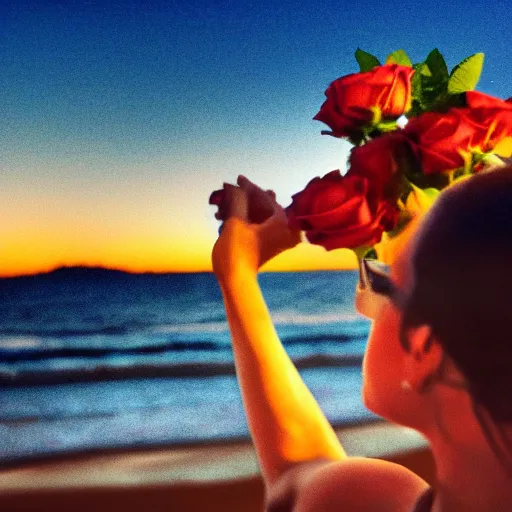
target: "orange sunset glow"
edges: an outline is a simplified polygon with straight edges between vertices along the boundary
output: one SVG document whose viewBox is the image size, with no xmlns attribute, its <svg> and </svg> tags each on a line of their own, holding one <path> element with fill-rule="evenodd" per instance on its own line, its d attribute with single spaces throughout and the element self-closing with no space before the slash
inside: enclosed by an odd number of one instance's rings
<svg viewBox="0 0 512 512">
<path fill-rule="evenodd" d="M 53 186 L 51 192 L 43 189 L 24 191 L 25 197 L 16 195 L 0 206 L 0 212 L 5 218 L 0 257 L 0 275 L 10 276 L 45 272 L 61 266 L 100 266 L 135 272 L 188 272 L 211 271 L 210 254 L 217 235 L 218 223 L 214 218 L 215 207 L 207 204 L 207 193 L 219 184 L 211 178 L 211 187 L 191 188 L 171 177 L 157 183 L 144 182 L 133 176 L 115 189 L 105 183 L 88 184 L 89 189 L 75 189 L 62 182 Z M 281 255 L 264 267 L 264 271 L 285 271 L 354 268 L 356 257 L 348 250 L 325 251 L 322 247 L 302 243 L 297 247 Z M 187 190 L 182 194 L 177 193 L 176 186 Z M 14 209 L 7 211 L 6 204 Z"/>
<path fill-rule="evenodd" d="M 114 237 L 110 239 L 97 240 L 87 245 L 87 251 L 83 251 L 87 240 L 78 236 L 66 238 L 64 242 L 56 233 L 47 233 L 32 236 L 29 240 L 4 239 L 0 261 L 3 277 L 45 272 L 61 266 L 99 266 L 134 272 L 191 272 L 212 271 L 209 256 L 214 240 L 199 240 L 192 244 L 186 238 L 176 239 L 171 242 L 165 239 L 157 240 L 148 236 Z M 351 251 L 341 249 L 329 252 L 320 247 L 301 243 L 299 246 L 281 255 L 263 267 L 262 271 L 281 271 L 339 269 L 356 268 L 356 259 Z M 179 253 L 173 245 L 181 242 L 181 248 Z"/>
<path fill-rule="evenodd" d="M 69 148 L 70 155 L 59 157 L 45 153 L 37 154 L 20 151 L 11 155 L 7 162 L 9 172 L 4 178 L 5 186 L 0 189 L 0 223 L 2 230 L 0 257 L 0 276 L 11 276 L 45 272 L 61 266 L 98 266 L 136 272 L 194 272 L 211 271 L 210 254 L 216 239 L 219 223 L 214 217 L 217 208 L 208 204 L 208 196 L 225 181 L 235 184 L 238 174 L 243 173 L 264 188 L 274 189 L 279 202 L 286 207 L 290 202 L 292 194 L 298 191 L 312 178 L 346 160 L 347 148 L 346 144 L 307 132 L 292 135 L 287 141 L 261 141 L 261 147 L 247 147 L 242 153 L 236 145 L 222 149 L 197 146 L 201 151 L 196 154 L 191 150 L 181 153 L 166 147 L 149 148 L 143 146 L 125 155 L 89 154 L 81 147 Z M 350 251 L 340 250 L 329 252 L 320 247 L 302 244 L 265 265 L 264 271 L 285 271 L 353 268 L 356 260 Z M 294 169 L 293 176 L 285 171 L 290 164 Z"/>
</svg>

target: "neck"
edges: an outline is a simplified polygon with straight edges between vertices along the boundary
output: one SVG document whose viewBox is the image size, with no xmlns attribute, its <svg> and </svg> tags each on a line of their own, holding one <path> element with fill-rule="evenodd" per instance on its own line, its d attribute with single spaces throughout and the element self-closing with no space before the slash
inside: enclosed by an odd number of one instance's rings
<svg viewBox="0 0 512 512">
<path fill-rule="evenodd" d="M 512 473 L 510 468 L 506 468 L 494 453 L 489 449 L 467 448 L 455 447 L 440 443 L 434 443 L 432 448 L 436 462 L 437 472 L 436 497 L 433 512 L 456 512 L 461 511 L 468 512 L 479 511 L 479 512 L 512 510 Z"/>
<path fill-rule="evenodd" d="M 422 407 L 431 417 L 425 421 L 426 428 L 420 429 L 429 441 L 436 464 L 436 493 L 433 512 L 491 512 L 512 511 L 512 448 L 507 446 L 512 438 L 512 426 L 502 430 L 492 419 L 486 410 L 476 405 L 470 395 L 459 388 L 441 385 L 436 387 L 430 396 L 425 396 Z"/>
</svg>

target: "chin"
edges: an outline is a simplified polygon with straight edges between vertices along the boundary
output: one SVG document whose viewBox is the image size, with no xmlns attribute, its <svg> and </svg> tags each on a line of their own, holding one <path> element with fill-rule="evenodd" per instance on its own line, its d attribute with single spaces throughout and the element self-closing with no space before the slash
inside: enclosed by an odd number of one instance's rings
<svg viewBox="0 0 512 512">
<path fill-rule="evenodd" d="M 362 393 L 362 401 L 364 405 L 369 411 L 393 423 L 409 426 L 409 422 L 405 420 L 405 416 L 408 416 L 407 411 L 400 405 L 398 400 L 390 402 L 391 397 L 389 393 L 384 393 L 384 395 L 380 397 L 369 391 L 367 386 L 363 384 Z M 399 409 L 398 411 L 397 408 L 398 404 Z"/>
<path fill-rule="evenodd" d="M 361 395 L 362 401 L 365 407 L 370 411 L 376 414 L 381 415 L 376 409 L 372 393 L 369 392 L 368 388 L 369 387 L 365 384 L 364 383 L 361 391 Z"/>
<path fill-rule="evenodd" d="M 375 403 L 367 396 L 369 395 L 363 395 L 363 403 L 366 408 L 371 412 L 386 419 L 388 419 L 384 413 L 383 415 L 381 408 L 377 407 Z"/>
</svg>

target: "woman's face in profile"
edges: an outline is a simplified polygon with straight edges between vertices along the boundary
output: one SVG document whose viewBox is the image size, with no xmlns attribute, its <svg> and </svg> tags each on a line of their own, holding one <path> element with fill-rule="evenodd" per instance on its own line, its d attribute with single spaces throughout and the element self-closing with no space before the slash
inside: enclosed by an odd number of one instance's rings
<svg viewBox="0 0 512 512">
<path fill-rule="evenodd" d="M 402 321 L 402 311 L 389 300 L 385 300 L 372 324 L 363 362 L 363 379 L 362 398 L 367 408 L 379 415 L 396 422 L 407 423 L 407 411 L 404 402 L 408 397 L 401 385 L 403 378 L 406 352 L 400 342 L 400 328 Z M 412 251 L 413 240 L 411 240 L 391 266 L 390 277 L 399 289 L 405 292 L 408 290 L 411 281 L 410 258 Z"/>
</svg>

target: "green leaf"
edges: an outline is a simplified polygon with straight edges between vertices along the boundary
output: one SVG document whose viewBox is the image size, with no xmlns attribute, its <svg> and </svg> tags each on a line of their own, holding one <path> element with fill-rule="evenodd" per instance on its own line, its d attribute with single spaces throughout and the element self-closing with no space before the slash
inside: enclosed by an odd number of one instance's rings
<svg viewBox="0 0 512 512">
<path fill-rule="evenodd" d="M 368 257 L 367 254 L 372 251 L 373 247 L 369 246 L 359 246 L 357 247 L 352 249 L 354 253 L 355 253 L 358 260 L 359 261 L 360 261 L 365 258 Z"/>
<path fill-rule="evenodd" d="M 444 92 L 438 96 L 435 102 L 432 106 L 432 110 L 438 112 L 447 112 L 451 108 L 458 107 L 462 107 L 466 106 L 466 99 L 464 93 L 454 94 L 448 94 L 447 89 L 447 83 L 445 83 Z"/>
<path fill-rule="evenodd" d="M 376 251 L 374 247 L 372 247 L 364 254 L 364 258 L 369 259 L 378 259 L 378 256 Z"/>
<path fill-rule="evenodd" d="M 484 53 L 477 53 L 467 58 L 460 63 L 452 70 L 448 83 L 448 92 L 451 94 L 456 94 L 475 89 L 481 74 L 484 61 Z"/>
<path fill-rule="evenodd" d="M 422 94 L 422 78 L 426 73 L 430 73 L 428 66 L 424 63 L 420 63 L 422 64 L 417 64 L 413 67 L 415 71 L 413 75 L 411 80 L 412 94 L 412 98 L 417 100 L 421 102 Z"/>
<path fill-rule="evenodd" d="M 437 77 L 439 81 L 443 81 L 449 79 L 449 74 L 447 66 L 445 61 L 442 55 L 437 48 L 430 52 L 425 61 L 425 63 L 428 67 L 433 77 Z"/>
<path fill-rule="evenodd" d="M 412 117 L 420 115 L 424 110 L 424 106 L 422 101 L 423 93 L 423 76 L 426 74 L 430 74 L 430 71 L 428 67 L 425 63 L 418 63 L 413 65 L 414 73 L 411 80 L 411 87 L 412 107 L 408 114 L 408 117 Z"/>
<path fill-rule="evenodd" d="M 386 60 L 386 64 L 396 64 L 409 67 L 412 67 L 412 63 L 408 55 L 403 49 L 400 49 L 395 51 L 388 56 Z"/>
<path fill-rule="evenodd" d="M 380 61 L 373 55 L 358 48 L 355 53 L 355 57 L 360 67 L 360 72 L 365 72 L 369 71 L 374 68 L 381 65 Z"/>
<path fill-rule="evenodd" d="M 423 77 L 432 77 L 432 73 L 429 67 L 426 63 L 421 63 L 414 66 L 419 71 L 419 75 Z"/>
<path fill-rule="evenodd" d="M 428 56 L 425 62 L 416 64 L 413 67 L 415 73 L 412 78 L 412 95 L 413 103 L 409 116 L 416 116 L 426 111 L 444 111 L 449 99 L 453 97 L 447 94 L 448 76 L 448 71 L 444 59 L 438 50 L 434 49 Z"/>
</svg>

